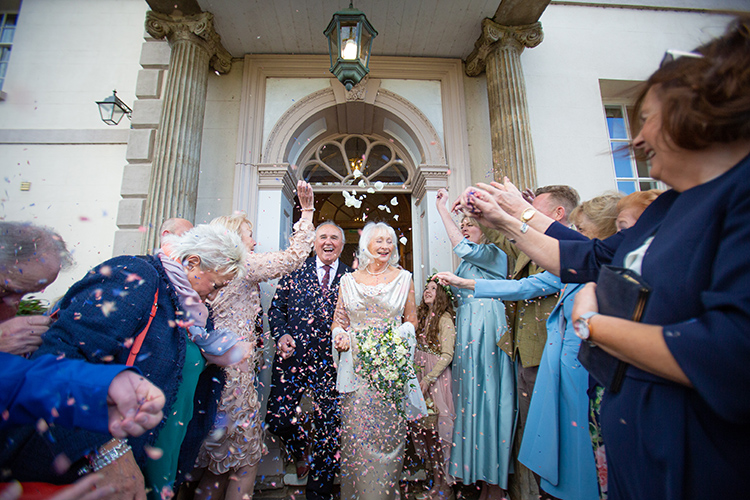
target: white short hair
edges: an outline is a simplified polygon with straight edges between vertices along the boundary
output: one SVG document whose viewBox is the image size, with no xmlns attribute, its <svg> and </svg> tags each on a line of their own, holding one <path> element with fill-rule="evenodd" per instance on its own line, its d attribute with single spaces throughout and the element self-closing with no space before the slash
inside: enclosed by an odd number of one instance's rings
<svg viewBox="0 0 750 500">
<path fill-rule="evenodd" d="M 394 250 L 389 259 L 389 264 L 395 266 L 399 263 L 398 242 L 394 228 L 383 222 L 371 222 L 366 224 L 362 231 L 359 242 L 358 257 L 360 267 L 366 267 L 376 257 L 370 253 L 368 249 L 369 244 L 374 237 L 379 234 L 385 233 L 393 239 Z"/>
<path fill-rule="evenodd" d="M 198 256 L 201 260 L 200 269 L 218 272 L 222 274 L 231 274 L 235 277 L 242 277 L 245 272 L 244 262 L 247 254 L 246 248 L 238 234 L 220 225 L 201 224 L 194 227 L 180 236 L 173 235 L 169 237 L 169 242 L 173 245 L 171 256 L 180 262 L 192 255 Z"/>
</svg>

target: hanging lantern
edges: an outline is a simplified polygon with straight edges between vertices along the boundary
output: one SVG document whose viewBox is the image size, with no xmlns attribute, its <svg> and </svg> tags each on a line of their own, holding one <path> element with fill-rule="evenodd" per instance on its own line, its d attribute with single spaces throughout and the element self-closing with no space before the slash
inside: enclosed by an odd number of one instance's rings
<svg viewBox="0 0 750 500">
<path fill-rule="evenodd" d="M 377 32 L 368 21 L 364 13 L 354 8 L 351 2 L 349 8 L 336 12 L 324 33 L 328 40 L 331 66 L 330 70 L 349 91 L 369 73 L 369 60 L 373 38 L 377 37 Z"/>
</svg>

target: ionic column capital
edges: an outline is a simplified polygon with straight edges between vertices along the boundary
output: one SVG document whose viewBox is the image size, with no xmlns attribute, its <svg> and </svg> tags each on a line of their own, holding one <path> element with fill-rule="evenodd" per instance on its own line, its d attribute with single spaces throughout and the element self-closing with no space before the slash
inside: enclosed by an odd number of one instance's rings
<svg viewBox="0 0 750 500">
<path fill-rule="evenodd" d="M 176 18 L 152 11 L 147 11 L 145 27 L 147 32 L 156 39 L 160 39 L 166 37 L 171 46 L 182 39 L 200 44 L 209 54 L 211 68 L 221 73 L 227 73 L 231 68 L 231 54 L 221 45 L 221 38 L 215 30 L 213 22 L 213 14 L 209 12 L 203 12 L 195 15 Z"/>
<path fill-rule="evenodd" d="M 485 69 L 487 57 L 496 50 L 504 48 L 513 48 L 519 55 L 525 47 L 531 48 L 535 47 L 543 41 L 543 33 L 541 23 L 537 22 L 532 24 L 517 26 L 507 26 L 501 25 L 486 17 L 482 23 L 482 33 L 475 45 L 473 52 L 466 59 L 466 74 L 471 77 L 480 75 Z"/>
</svg>

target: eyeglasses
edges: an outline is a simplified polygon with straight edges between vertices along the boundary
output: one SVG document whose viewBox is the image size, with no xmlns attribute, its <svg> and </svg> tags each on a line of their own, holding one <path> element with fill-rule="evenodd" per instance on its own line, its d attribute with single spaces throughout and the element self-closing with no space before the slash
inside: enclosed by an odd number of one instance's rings
<svg viewBox="0 0 750 500">
<path fill-rule="evenodd" d="M 704 57 L 704 55 L 696 52 L 688 52 L 676 49 L 667 49 L 661 61 L 659 66 L 660 68 L 669 63 L 681 57 L 702 58 Z"/>
</svg>

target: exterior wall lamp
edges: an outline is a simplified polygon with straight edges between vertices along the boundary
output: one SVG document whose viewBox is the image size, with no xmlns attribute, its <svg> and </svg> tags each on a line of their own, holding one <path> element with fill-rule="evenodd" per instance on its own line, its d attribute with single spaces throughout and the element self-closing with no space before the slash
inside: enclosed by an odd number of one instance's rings
<svg viewBox="0 0 750 500">
<path fill-rule="evenodd" d="M 124 115 L 127 115 L 130 120 L 131 118 L 132 110 L 122 101 L 116 96 L 116 90 L 113 90 L 113 94 L 102 101 L 97 101 L 101 118 L 103 122 L 109 125 L 118 125 Z"/>
<path fill-rule="evenodd" d="M 330 70 L 349 91 L 369 73 L 369 60 L 371 51 L 372 41 L 378 34 L 367 19 L 364 13 L 354 8 L 351 1 L 349 7 L 335 13 L 324 33 L 328 40 L 331 66 Z"/>
</svg>

